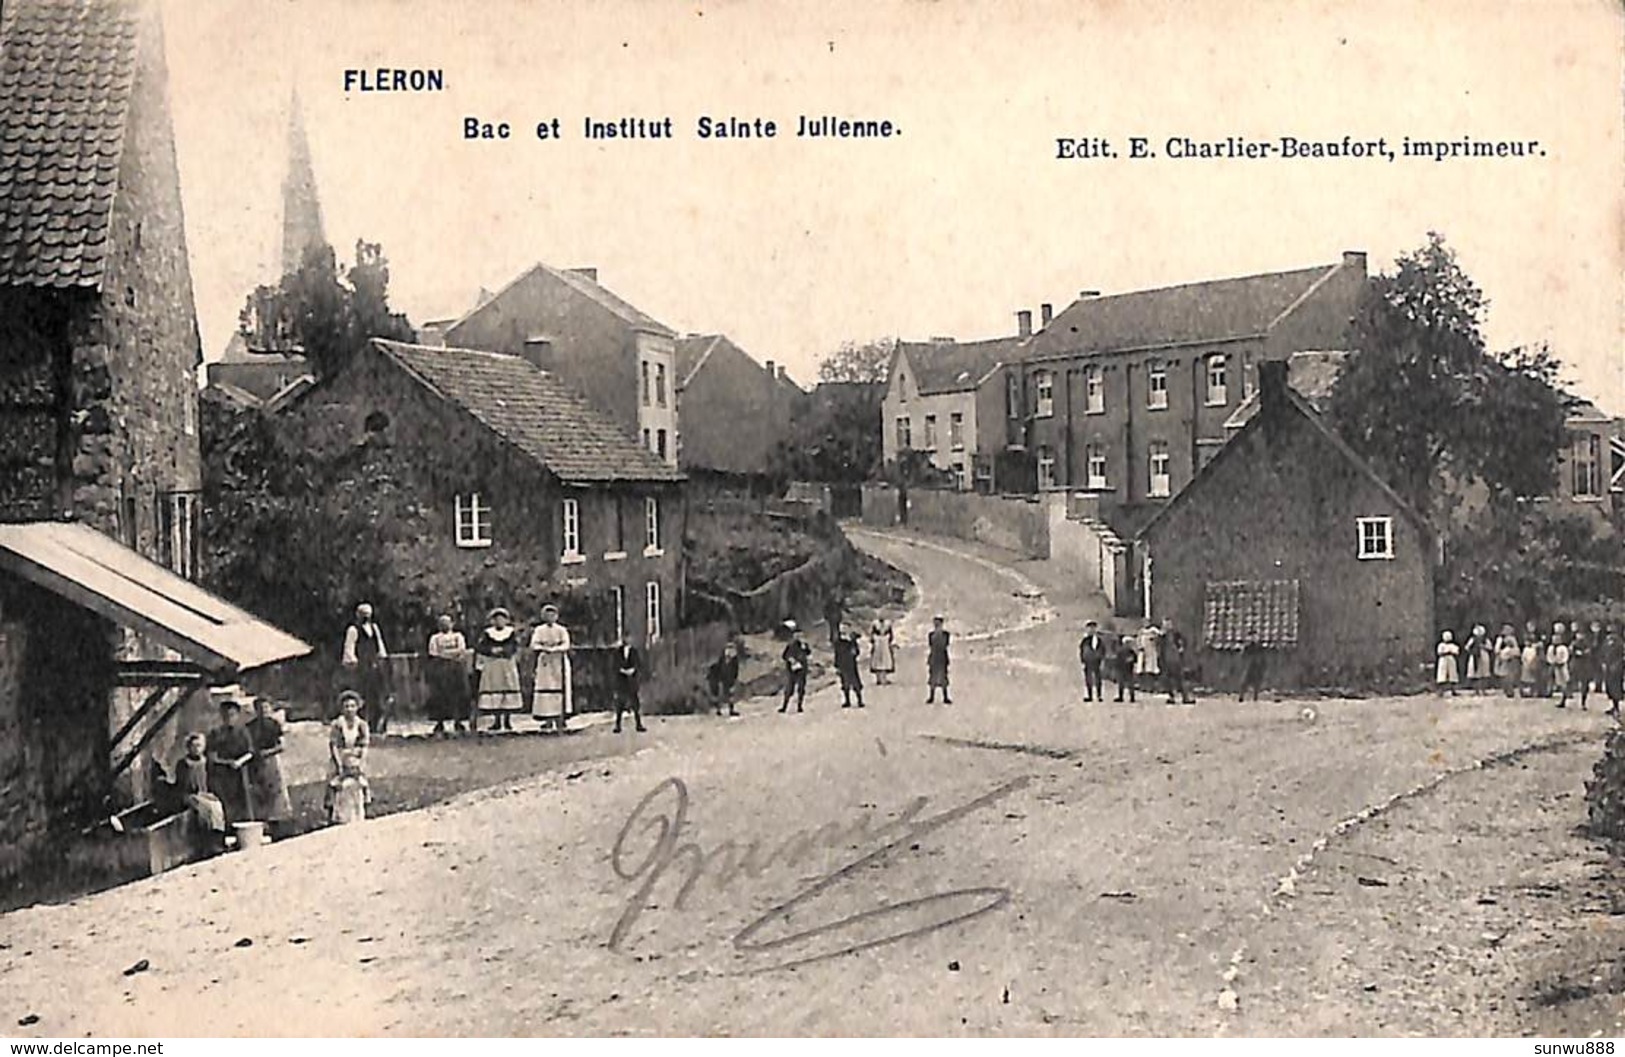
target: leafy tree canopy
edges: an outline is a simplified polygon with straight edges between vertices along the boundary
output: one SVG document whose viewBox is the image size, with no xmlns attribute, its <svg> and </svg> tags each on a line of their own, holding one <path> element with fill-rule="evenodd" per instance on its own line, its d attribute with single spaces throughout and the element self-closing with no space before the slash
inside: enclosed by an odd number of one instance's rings
<svg viewBox="0 0 1625 1057">
<path fill-rule="evenodd" d="M 896 343 L 894 339 L 880 339 L 863 343 L 846 342 L 819 364 L 818 379 L 822 382 L 843 382 L 880 383 L 886 380 L 892 354 Z"/>
<path fill-rule="evenodd" d="M 253 349 L 299 353 L 307 358 L 319 379 L 335 373 L 372 337 L 411 341 L 416 335 L 406 316 L 391 310 L 388 301 L 389 266 L 380 244 L 357 240 L 353 264 L 340 269 L 330 245 L 309 248 L 298 269 L 283 277 L 276 286 L 260 286 L 249 296 L 239 318 L 239 328 Z"/>
</svg>

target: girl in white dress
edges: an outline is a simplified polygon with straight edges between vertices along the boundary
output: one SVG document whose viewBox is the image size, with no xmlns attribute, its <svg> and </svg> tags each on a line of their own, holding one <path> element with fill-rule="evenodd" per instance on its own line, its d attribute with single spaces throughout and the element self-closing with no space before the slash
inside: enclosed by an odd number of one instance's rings
<svg viewBox="0 0 1625 1057">
<path fill-rule="evenodd" d="M 1452 697 L 1456 694 L 1459 681 L 1458 657 L 1461 649 L 1453 640 L 1453 633 L 1445 629 L 1437 648 L 1436 683 L 1442 692 L 1448 692 Z"/>
</svg>

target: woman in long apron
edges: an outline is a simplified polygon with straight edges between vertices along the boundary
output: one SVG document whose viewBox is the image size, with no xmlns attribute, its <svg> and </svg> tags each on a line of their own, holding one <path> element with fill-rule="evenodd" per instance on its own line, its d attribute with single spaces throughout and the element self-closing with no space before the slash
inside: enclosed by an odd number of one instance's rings
<svg viewBox="0 0 1625 1057">
<path fill-rule="evenodd" d="M 511 716 L 524 709 L 516 657 L 519 650 L 519 640 L 507 609 L 499 607 L 491 611 L 488 625 L 484 630 L 476 647 L 475 663 L 480 676 L 478 700 L 479 712 L 493 716 L 490 731 L 511 730 Z"/>
<path fill-rule="evenodd" d="M 894 631 L 890 622 L 883 617 L 877 617 L 869 630 L 871 645 L 870 667 L 877 685 L 886 685 L 896 668 Z"/>
<path fill-rule="evenodd" d="M 571 641 L 568 629 L 558 622 L 559 610 L 551 604 L 542 609 L 542 622 L 532 632 L 529 648 L 536 654 L 535 676 L 532 715 L 542 724 L 562 732 L 573 709 L 572 672 L 570 658 Z"/>
<path fill-rule="evenodd" d="M 260 697 L 255 700 L 255 714 L 246 726 L 253 758 L 248 764 L 248 777 L 257 819 L 266 822 L 271 836 L 275 838 L 283 836 L 283 829 L 293 815 L 291 802 L 280 763 L 283 747 L 283 727 L 273 713 L 271 699 Z"/>
<path fill-rule="evenodd" d="M 438 631 L 428 640 L 426 674 L 429 692 L 428 715 L 435 723 L 431 736 L 444 735 L 446 722 L 453 722 L 455 733 L 463 733 L 463 718 L 466 713 L 466 693 L 468 682 L 465 668 L 466 642 L 463 635 L 454 629 L 452 618 L 448 614 L 438 617 Z"/>
</svg>

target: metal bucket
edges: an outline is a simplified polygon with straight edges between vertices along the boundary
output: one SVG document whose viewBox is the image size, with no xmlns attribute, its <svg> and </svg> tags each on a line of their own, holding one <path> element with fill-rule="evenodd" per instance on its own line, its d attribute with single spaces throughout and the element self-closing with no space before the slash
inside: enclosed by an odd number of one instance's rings
<svg viewBox="0 0 1625 1057">
<path fill-rule="evenodd" d="M 233 823 L 233 829 L 237 844 L 237 850 L 243 852 L 255 851 L 265 843 L 265 823 L 258 821 L 249 821 Z"/>
</svg>

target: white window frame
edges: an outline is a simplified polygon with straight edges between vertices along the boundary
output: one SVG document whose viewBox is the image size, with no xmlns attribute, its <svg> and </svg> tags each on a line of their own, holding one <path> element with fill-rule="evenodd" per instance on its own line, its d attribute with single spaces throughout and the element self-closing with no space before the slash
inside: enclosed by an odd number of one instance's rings
<svg viewBox="0 0 1625 1057">
<path fill-rule="evenodd" d="M 1035 403 L 1035 417 L 1045 418 L 1052 417 L 1054 412 L 1054 379 L 1053 372 L 1046 370 L 1038 370 L 1034 376 L 1036 398 Z"/>
<path fill-rule="evenodd" d="M 667 365 L 663 362 L 657 362 L 656 366 L 655 389 L 657 406 L 663 408 L 668 407 L 667 394 L 667 380 L 668 376 Z"/>
<path fill-rule="evenodd" d="M 659 498 L 655 496 L 645 496 L 645 515 L 646 545 L 643 552 L 645 557 L 657 557 L 663 555 L 664 551 L 660 543 L 661 533 Z"/>
<path fill-rule="evenodd" d="M 1153 410 L 1159 410 L 1168 408 L 1168 366 L 1166 360 L 1152 360 L 1147 362 L 1147 408 Z"/>
<path fill-rule="evenodd" d="M 1090 490 L 1105 490 L 1110 488 L 1107 472 L 1108 461 L 1104 448 L 1098 445 L 1091 445 L 1086 448 L 1086 488 Z"/>
<path fill-rule="evenodd" d="M 625 589 L 623 585 L 612 585 L 611 591 L 613 600 L 614 612 L 615 643 L 619 645 L 625 643 Z"/>
<path fill-rule="evenodd" d="M 897 432 L 896 437 L 898 450 L 902 452 L 912 450 L 912 440 L 911 417 L 907 415 L 897 417 L 896 422 Z"/>
<path fill-rule="evenodd" d="M 1153 442 L 1148 451 L 1148 490 L 1147 494 L 1149 498 L 1168 498 L 1171 493 L 1171 452 L 1166 442 Z M 1159 463 L 1161 464 L 1161 473 L 1157 472 Z"/>
<path fill-rule="evenodd" d="M 1039 446 L 1037 454 L 1037 483 L 1040 491 L 1055 489 L 1057 483 L 1055 477 L 1055 460 L 1053 449 L 1047 446 Z"/>
<path fill-rule="evenodd" d="M 950 412 L 949 431 L 950 448 L 954 451 L 963 451 L 965 447 L 964 438 L 964 416 L 962 412 Z"/>
<path fill-rule="evenodd" d="M 581 530 L 580 501 L 576 498 L 564 498 L 561 503 L 561 533 L 562 551 L 561 562 L 565 564 L 576 564 L 584 562 L 586 558 L 581 546 Z"/>
<path fill-rule="evenodd" d="M 1211 407 L 1224 406 L 1228 401 L 1228 356 L 1222 353 L 1212 353 L 1205 360 L 1206 384 L 1206 404 Z M 1217 375 L 1218 382 L 1214 383 Z"/>
<path fill-rule="evenodd" d="M 1388 516 L 1357 517 L 1357 558 L 1361 560 L 1391 560 L 1395 558 L 1393 535 L 1393 518 Z M 1368 546 L 1367 527 L 1381 530 L 1374 536 L 1370 537 Z"/>
<path fill-rule="evenodd" d="M 1251 354 L 1244 352 L 1241 356 L 1240 366 L 1242 385 L 1242 397 L 1244 401 L 1251 397 L 1256 388 L 1255 383 Z"/>
<path fill-rule="evenodd" d="M 936 414 L 926 414 L 924 418 L 923 444 L 927 450 L 934 450 L 936 446 Z"/>
<path fill-rule="evenodd" d="M 1019 375 L 1014 371 L 1010 371 L 1006 377 L 1006 413 L 1008 419 L 1020 419 L 1022 415 L 1021 385 Z"/>
<path fill-rule="evenodd" d="M 1604 478 L 1603 459 L 1608 450 L 1601 437 L 1591 432 L 1581 432 L 1574 434 L 1569 456 L 1572 465 L 1571 474 L 1571 494 L 1578 499 L 1601 499 L 1604 494 Z M 1582 482 L 1582 468 L 1589 468 L 1589 473 L 1584 474 L 1586 480 Z"/>
<path fill-rule="evenodd" d="M 483 502 L 480 493 L 460 493 L 455 496 L 454 511 L 455 542 L 457 547 L 467 549 L 489 548 L 493 545 L 491 507 Z"/>
<path fill-rule="evenodd" d="M 645 597 L 646 641 L 651 644 L 659 640 L 662 632 L 661 607 L 661 591 L 659 581 L 647 581 L 645 589 Z"/>
<path fill-rule="evenodd" d="M 196 437 L 198 430 L 198 420 L 197 397 L 194 386 L 188 382 L 188 390 L 183 395 L 183 432 L 186 437 Z"/>
<path fill-rule="evenodd" d="M 1105 414 L 1105 396 L 1103 370 L 1096 365 L 1085 370 L 1085 380 L 1086 414 Z"/>
</svg>

